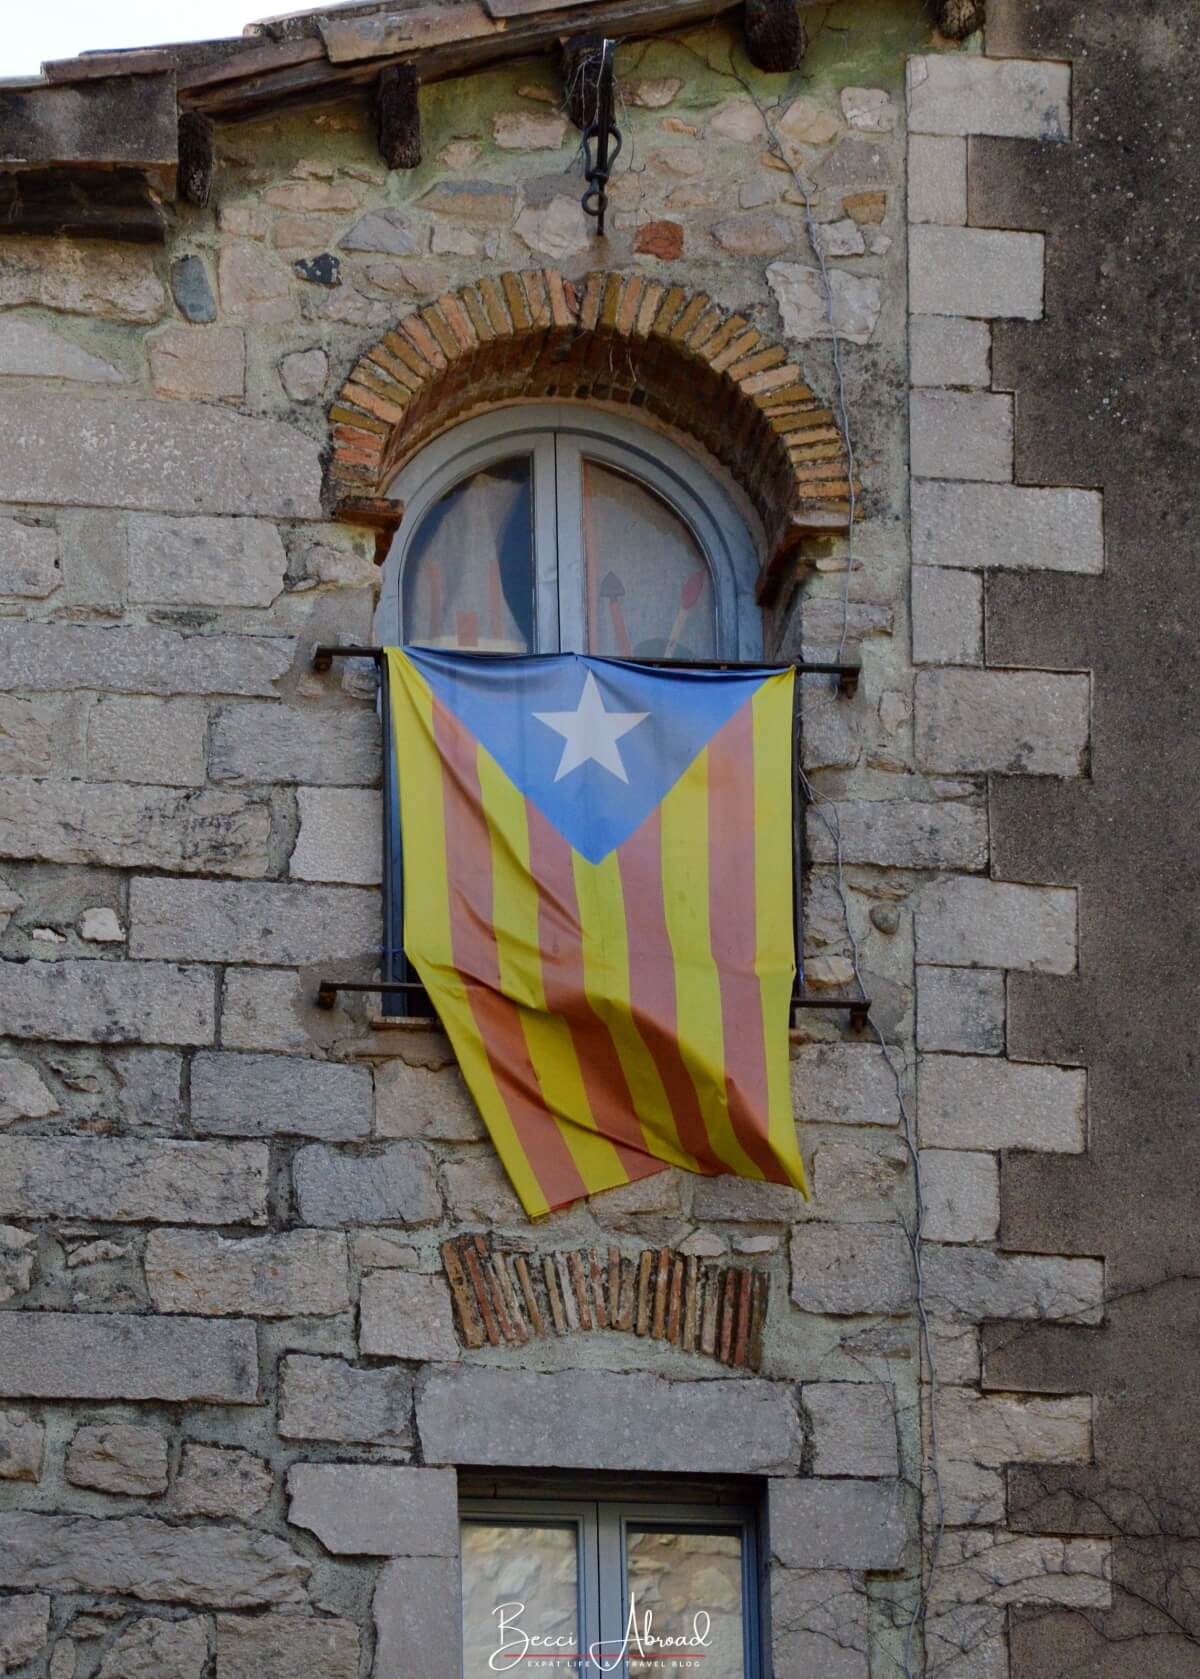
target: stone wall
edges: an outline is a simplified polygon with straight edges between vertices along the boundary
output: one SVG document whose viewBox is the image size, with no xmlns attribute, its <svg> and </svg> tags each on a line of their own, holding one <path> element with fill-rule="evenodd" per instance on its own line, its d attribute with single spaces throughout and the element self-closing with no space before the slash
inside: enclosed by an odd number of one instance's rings
<svg viewBox="0 0 1200 1679">
<path fill-rule="evenodd" d="M 1085 1147 L 1085 1073 L 1006 1059 L 1005 976 L 1075 969 L 1075 892 L 996 878 L 989 849 L 991 776 L 1083 774 L 1088 752 L 1088 676 L 987 668 L 980 600 L 987 568 L 1014 564 L 1091 571 L 1102 565 L 1098 497 L 1013 484 L 1011 398 L 989 390 L 987 317 L 1041 313 L 1041 238 L 966 226 L 965 135 L 1069 130 L 1066 71 L 951 54 L 912 60 L 906 121 L 902 55 L 929 38 L 914 4 L 856 7 L 848 36 L 817 30 L 802 78 L 740 74 L 722 28 L 620 50 L 628 167 L 615 177 L 604 271 L 678 287 L 787 349 L 822 398 L 837 388 L 805 200 L 826 254 L 862 492 L 860 529 L 804 544 L 805 578 L 771 623 L 785 653 L 860 652 L 864 675 L 853 700 L 812 682 L 804 698 L 804 764 L 821 801 L 809 814 L 808 985 L 842 990 L 860 968 L 898 1073 L 836 1013 L 812 1013 L 792 1045 L 793 1094 L 815 1201 L 769 1186 L 667 1172 L 528 1225 L 436 1030 L 376 1022 L 368 1002 L 316 1010 L 316 978 L 370 976 L 380 944 L 378 745 L 371 669 L 310 670 L 317 641 L 369 642 L 376 599 L 373 532 L 331 518 L 322 462 L 333 442 L 355 463 L 335 394 L 384 333 L 482 278 L 548 268 L 583 297 L 598 261 L 550 66 L 532 61 L 423 91 L 425 164 L 387 175 L 358 104 L 222 128 L 212 209 L 181 209 L 166 252 L 0 239 L 0 367 L 6 446 L 0 454 L 0 1165 L 0 1663 L 50 1679 L 235 1679 L 314 1666 L 331 1679 L 457 1674 L 455 1466 L 754 1475 L 766 1481 L 775 1671 L 863 1679 L 905 1656 L 937 1495 L 923 1468 L 935 1428 L 946 1523 L 928 1628 L 946 1676 L 1001 1672 L 1006 1604 L 1102 1596 L 1104 1545 L 1006 1533 L 999 1482 L 1007 1461 L 1072 1462 L 1090 1451 L 1090 1400 L 993 1394 L 981 1384 L 977 1328 L 983 1318 L 1097 1320 L 1103 1269 L 1095 1259 L 1001 1252 L 996 1243 L 999 1151 Z M 666 1335 L 565 1331 L 463 1347 L 442 1244 L 477 1232 L 529 1260 L 594 1251 L 770 1280 L 755 1373 Z M 921 1269 L 931 1348 L 920 1346 L 910 1239 L 918 1142 L 926 1207 Z M 921 1356 L 931 1350 L 937 1389 L 921 1423 Z M 905 370 L 913 387 L 911 551 Z"/>
</svg>

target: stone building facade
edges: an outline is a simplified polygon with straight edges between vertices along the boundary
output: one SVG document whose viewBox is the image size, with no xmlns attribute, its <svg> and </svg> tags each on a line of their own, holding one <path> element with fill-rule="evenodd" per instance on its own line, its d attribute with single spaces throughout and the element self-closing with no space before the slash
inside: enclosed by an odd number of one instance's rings
<svg viewBox="0 0 1200 1679">
<path fill-rule="evenodd" d="M 0 277 L 0 1667 L 41 1679 L 232 1679 L 312 1672 L 328 1679 L 451 1679 L 460 1672 L 459 1502 L 524 1487 L 748 1500 L 761 1542 L 759 1669 L 780 1679 L 1065 1675 L 1076 1619 L 1104 1645 L 1122 1529 L 1030 1494 L 1102 1477 L 1092 1354 L 1107 1320 L 1104 1243 L 1030 1214 L 1048 1168 L 1064 1186 L 1089 1153 L 1088 1033 L 1031 1035 L 1040 1001 L 1081 985 L 1079 873 L 1047 844 L 1015 842 L 1014 803 L 1059 810 L 1095 774 L 1090 640 L 1046 631 L 1109 566 L 1099 476 L 1073 463 L 1045 473 L 1018 410 L 1028 370 L 1012 347 L 1064 332 L 1064 281 L 1051 282 L 1056 223 L 1011 185 L 1077 145 L 1080 38 L 1025 37 L 1014 0 L 964 43 L 936 34 L 919 0 L 866 0 L 808 12 L 809 51 L 791 71 L 754 68 L 739 15 L 713 5 L 594 5 L 587 23 L 615 32 L 622 149 L 602 240 L 588 219 L 558 40 L 574 13 L 486 3 L 304 14 L 231 42 L 51 65 L 44 83 L 0 90 L 0 121 L 20 135 Z M 381 762 L 374 666 L 358 658 L 313 670 L 315 646 L 372 644 L 388 542 L 387 490 L 428 444 L 486 411 L 567 403 L 688 451 L 736 505 L 757 557 L 767 655 L 862 664 L 854 693 L 804 677 L 806 982 L 811 994 L 872 997 L 865 1033 L 834 1008 L 806 1010 L 791 1046 L 795 1113 L 815 1195 L 670 1171 L 529 1223 L 508 1186 L 439 1031 L 351 992 L 318 1009 L 318 979 L 371 980 L 381 944 Z M 419 74 L 419 163 L 388 169 L 367 91 L 396 63 Z M 1048 1374 L 1024 1349 L 1053 1332 L 1064 1349 Z"/>
</svg>

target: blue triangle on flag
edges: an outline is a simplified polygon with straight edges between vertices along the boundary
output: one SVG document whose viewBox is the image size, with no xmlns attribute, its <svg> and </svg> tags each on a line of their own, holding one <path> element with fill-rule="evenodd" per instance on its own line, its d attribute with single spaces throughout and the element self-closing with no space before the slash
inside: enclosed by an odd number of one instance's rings
<svg viewBox="0 0 1200 1679">
<path fill-rule="evenodd" d="M 403 650 L 439 698 L 491 754 L 520 791 L 585 859 L 595 864 L 632 835 L 716 733 L 773 672 L 771 667 L 712 670 L 654 667 L 573 654 L 521 657 L 442 652 L 407 645 Z"/>
</svg>

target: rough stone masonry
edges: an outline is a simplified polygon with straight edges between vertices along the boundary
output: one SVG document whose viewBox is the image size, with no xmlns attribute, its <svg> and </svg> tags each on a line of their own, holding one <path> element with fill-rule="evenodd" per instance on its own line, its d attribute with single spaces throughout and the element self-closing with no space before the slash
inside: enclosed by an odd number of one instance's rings
<svg viewBox="0 0 1200 1679">
<path fill-rule="evenodd" d="M 31 232 L 0 237 L 0 1669 L 39 1679 L 450 1679 L 459 1673 L 457 1468 L 753 1478 L 763 1496 L 775 1673 L 853 1679 L 901 1670 L 919 1602 L 925 1614 L 912 1661 L 947 1679 L 1004 1679 L 1010 1612 L 1109 1602 L 1108 1539 L 1009 1523 L 1005 1467 L 1086 1463 L 1094 1424 L 1084 1376 L 1048 1393 L 994 1392 L 980 1355 L 987 1321 L 1095 1326 L 1105 1310 L 1100 1258 L 1000 1240 L 1005 1151 L 1078 1156 L 1089 1147 L 1087 1069 L 1009 1056 L 1010 977 L 1077 974 L 1077 891 L 996 856 L 993 805 L 1010 776 L 1053 787 L 1088 776 L 1093 696 L 1087 670 L 993 654 L 983 603 L 996 573 L 1101 573 L 1102 501 L 1095 489 L 1016 482 L 1013 393 L 992 386 L 992 321 L 1040 322 L 1048 308 L 1043 232 L 979 224 L 967 186 L 978 138 L 1070 146 L 1072 68 L 934 40 L 918 0 L 869 0 L 814 31 L 802 72 L 742 72 L 736 22 L 644 31 L 617 49 L 627 159 L 611 181 L 608 239 L 593 237 L 554 52 L 449 68 L 429 45 L 417 168 L 387 170 L 357 81 L 317 101 L 244 108 L 218 97 L 210 202 L 171 204 L 160 243 Z M 792 1043 L 793 1099 L 815 1201 L 757 1183 L 668 1172 L 528 1224 L 436 1029 L 380 1023 L 369 1000 L 314 1007 L 316 977 L 370 978 L 381 945 L 380 747 L 369 668 L 310 669 L 317 642 L 370 643 L 376 601 L 375 530 L 337 513 L 327 462 L 370 496 L 404 457 L 418 403 L 440 429 L 487 400 L 454 380 L 455 361 L 496 342 L 495 390 L 519 401 L 537 333 L 560 332 L 586 400 L 672 432 L 724 476 L 767 565 L 783 507 L 746 465 L 767 442 L 812 504 L 847 494 L 829 321 L 837 334 L 861 490 L 852 545 L 839 512 L 803 529 L 799 591 L 768 616 L 776 653 L 862 659 L 856 695 L 805 686 L 802 755 L 813 789 L 805 891 L 808 987 L 840 993 L 860 970 L 897 1070 L 834 1010 L 808 1012 Z M 668 1332 L 617 1333 L 565 1256 L 609 1252 L 666 1280 L 698 1270 L 769 1278 L 758 1370 Z M 462 1340 L 442 1244 L 478 1232 L 558 1277 L 546 1334 Z M 128 113 L 204 84 L 211 48 L 59 70 L 64 108 L 98 85 Z M 353 28 L 295 19 L 255 45 L 296 79 L 354 61 Z M 745 434 L 685 423 L 689 390 L 731 370 Z M 910 1243 L 916 1149 L 924 1183 L 922 1342 Z M 816 394 L 796 442 L 770 396 L 804 378 Z M 636 353 L 639 400 L 603 375 L 619 344 Z M 173 166 L 154 130 L 139 161 L 164 187 Z"/>
</svg>

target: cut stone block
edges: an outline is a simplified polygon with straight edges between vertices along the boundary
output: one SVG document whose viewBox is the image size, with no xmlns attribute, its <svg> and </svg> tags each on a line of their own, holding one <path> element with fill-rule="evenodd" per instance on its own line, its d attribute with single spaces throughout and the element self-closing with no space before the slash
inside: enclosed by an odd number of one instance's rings
<svg viewBox="0 0 1200 1679">
<path fill-rule="evenodd" d="M 794 1227 L 791 1240 L 791 1300 L 804 1311 L 835 1316 L 868 1313 L 883 1315 L 903 1314 L 912 1309 L 914 1287 L 911 1256 L 907 1240 L 899 1225 L 869 1224 L 833 1224 L 812 1222 Z"/>
<path fill-rule="evenodd" d="M 207 1623 L 200 1617 L 172 1620 L 144 1617 L 123 1628 L 104 1656 L 96 1679 L 201 1679 L 207 1669 L 209 1657 Z"/>
<path fill-rule="evenodd" d="M 192 1063 L 192 1122 L 200 1134 L 252 1137 L 295 1135 L 326 1141 L 349 1141 L 369 1135 L 372 1127 L 372 1080 L 369 1068 L 318 1062 L 287 1056 L 216 1053 L 199 1054 Z M 232 1000 L 226 991 L 227 1014 Z"/>
<path fill-rule="evenodd" d="M 107 1043 L 210 1044 L 215 1033 L 215 989 L 211 975 L 196 967 L 177 967 L 167 962 L 0 962 L 0 1017 L 10 1038 L 47 1038 L 65 1043 Z"/>
<path fill-rule="evenodd" d="M 279 1431 L 285 1438 L 378 1444 L 394 1448 L 409 1448 L 413 1442 L 412 1413 L 413 1380 L 405 1371 L 394 1368 L 357 1368 L 340 1359 L 296 1354 L 285 1357 L 280 1366 L 281 1393 Z"/>
<path fill-rule="evenodd" d="M 317 519 L 322 518 L 320 446 L 293 426 L 200 403 L 183 406 L 173 402 L 22 395 L 7 398 L 7 445 L 0 457 L 0 501 L 75 507 L 124 507 L 155 512 L 233 514 Z M 59 446 L 65 437 L 73 441 L 70 450 Z"/>
<path fill-rule="evenodd" d="M 131 786 L 115 783 L 13 778 L 0 783 L 0 856 L 129 868 L 145 867 L 189 873 L 216 873 L 255 878 L 265 875 L 270 865 L 271 810 L 263 795 L 231 789 L 186 789 Z"/>
<path fill-rule="evenodd" d="M 154 1305 L 159 1311 L 229 1316 L 244 1313 L 266 1318 L 333 1315 L 350 1309 L 347 1249 L 344 1236 L 330 1232 L 300 1230 L 233 1241 L 214 1233 L 183 1230 L 153 1231 L 147 1241 L 145 1264 L 146 1279 Z"/>
<path fill-rule="evenodd" d="M 1013 409 L 1011 395 L 974 392 L 914 390 L 910 397 L 910 468 L 917 478 L 987 481 L 1008 484 L 1013 476 Z"/>
<path fill-rule="evenodd" d="M 27 1594 L 0 1599 L 0 1670 L 4 1671 L 24 1665 L 42 1650 L 49 1638 L 50 1598 L 42 1594 Z"/>
<path fill-rule="evenodd" d="M 416 1468 L 387 1464 L 330 1464 L 295 1463 L 288 1472 L 289 1523 L 312 1531 L 330 1553 L 342 1555 L 458 1557 L 459 1529 L 456 1472 L 448 1468 Z"/>
<path fill-rule="evenodd" d="M 398 1058 L 377 1067 L 375 1083 L 375 1131 L 380 1137 L 467 1141 L 479 1140 L 485 1136 L 484 1124 L 457 1068 L 433 1069 L 409 1065 Z"/>
<path fill-rule="evenodd" d="M 1004 1052 L 1006 1010 L 1004 977 L 1002 972 L 984 969 L 917 967 L 917 1048 L 924 1051 L 946 1051 L 977 1055 L 1000 1055 Z"/>
<path fill-rule="evenodd" d="M 41 1137 L 11 1135 L 0 1139 L 0 1216 L 40 1219 L 99 1219 L 118 1222 L 189 1222 L 197 1224 L 264 1223 L 266 1218 L 269 1154 L 263 1144 L 144 1140 L 103 1137 Z"/>
<path fill-rule="evenodd" d="M 62 580 L 59 564 L 59 537 L 53 528 L 26 524 L 4 517 L 0 522 L 0 596 L 11 596 L 29 599 L 43 599 L 55 592 Z M 0 332 L 5 324 L 0 319 Z"/>
<path fill-rule="evenodd" d="M 429 1156 L 419 1144 L 400 1142 L 369 1154 L 351 1154 L 317 1145 L 299 1150 L 294 1160 L 293 1177 L 301 1218 L 305 1223 L 320 1227 L 352 1226 L 395 1223 L 413 1225 L 432 1223 L 442 1215 L 442 1203 Z"/>
<path fill-rule="evenodd" d="M 380 893 L 356 889 L 267 883 L 251 885 L 216 881 L 194 882 L 140 877 L 130 882 L 130 954 L 138 959 L 185 952 L 192 961 L 304 966 L 353 958 L 377 960 L 382 923 Z"/>
<path fill-rule="evenodd" d="M 1063 974 L 1072 972 L 1076 964 L 1076 891 L 1072 888 L 1044 887 L 962 877 L 930 883 L 919 895 L 914 921 L 918 962 Z"/>
<path fill-rule="evenodd" d="M 1029 1395 L 981 1394 L 972 1388 L 942 1387 L 937 1396 L 937 1418 L 939 1445 L 946 1457 L 998 1468 L 1010 1462 L 1070 1463 L 1087 1461 L 1091 1455 L 1093 1402 L 1090 1395 L 1048 1397 Z"/>
<path fill-rule="evenodd" d="M 910 222 L 946 225 L 964 225 L 967 220 L 967 150 L 965 138 L 928 136 L 911 132 L 908 144 L 908 218 Z"/>
<path fill-rule="evenodd" d="M 261 1617 L 222 1615 L 217 1618 L 217 1679 L 294 1679 L 302 1673 L 320 1674 L 321 1679 L 359 1679 L 359 1629 L 350 1620 L 302 1615 L 269 1614 Z"/>
<path fill-rule="evenodd" d="M 965 1152 L 943 1149 L 922 1149 L 920 1159 L 924 1212 L 923 1235 L 929 1240 L 947 1243 L 988 1242 L 994 1240 L 998 1231 L 1000 1214 L 998 1158 L 993 1154 Z"/>
<path fill-rule="evenodd" d="M 270 605 L 283 589 L 287 559 L 277 526 L 265 519 L 175 518 L 133 514 L 128 521 L 129 599 L 138 603 L 171 605 L 194 608 L 198 606 L 263 607 Z"/>
<path fill-rule="evenodd" d="M 5 1314 L 5 1358 L 0 1363 L 0 1395 L 26 1398 L 160 1400 L 175 1403 L 196 1400 L 218 1403 L 255 1404 L 258 1397 L 257 1345 L 254 1326 L 249 1323 L 214 1323 L 199 1319 L 169 1319 L 113 1313 L 20 1312 Z"/>
<path fill-rule="evenodd" d="M 24 691 L 88 689 L 97 691 L 161 694 L 274 695 L 276 680 L 288 670 L 296 643 L 291 638 L 241 636 L 185 636 L 164 629 L 131 627 L 99 628 L 58 623 L 0 623 L 0 665 L 13 689 Z"/>
<path fill-rule="evenodd" d="M 6 1125 L 16 1120 L 45 1118 L 60 1111 L 60 1105 L 34 1066 L 18 1057 L 0 1055 L 0 1124 Z"/>
<path fill-rule="evenodd" d="M 332 710 L 251 703 L 220 707 L 213 716 L 209 768 L 213 781 L 306 783 L 314 785 L 349 786 L 377 783 L 381 773 L 380 729 L 377 715 L 364 707 Z"/>
<path fill-rule="evenodd" d="M 0 1479 L 24 1481 L 35 1483 L 40 1480 L 44 1461 L 45 1427 L 23 1412 L 16 1410 L 0 1410 Z"/>
<path fill-rule="evenodd" d="M 850 1382 L 804 1383 L 801 1399 L 812 1425 L 813 1473 L 818 1476 L 887 1477 L 899 1474 L 897 1438 L 897 1403 L 894 1388 L 885 1382 Z"/>
<path fill-rule="evenodd" d="M 152 385 L 157 394 L 200 401 L 225 399 L 240 400 L 245 394 L 246 360 L 245 334 L 238 328 L 214 326 L 173 326 L 165 328 L 147 341 Z"/>
<path fill-rule="evenodd" d="M 843 862 L 912 869 L 983 869 L 989 855 L 986 810 L 961 802 L 925 803 L 905 800 L 885 799 L 838 802 L 835 806 Z M 828 828 L 809 811 L 807 826 L 809 851 L 813 862 L 830 863 L 836 859 L 836 843 Z M 827 821 L 833 822 L 830 806 L 822 807 Z"/>
<path fill-rule="evenodd" d="M 440 1276 L 391 1270 L 373 1273 L 362 1279 L 359 1341 L 363 1354 L 415 1360 L 456 1359 L 460 1354 L 447 1282 Z"/>
<path fill-rule="evenodd" d="M 178 699 L 168 700 L 105 695 L 87 713 L 86 771 L 91 780 L 140 783 L 170 787 L 200 787 L 206 781 L 205 748 L 207 710 L 200 700 Z"/>
<path fill-rule="evenodd" d="M 1104 568 L 1102 497 L 1097 491 L 1000 485 L 923 482 L 912 485 L 913 551 L 915 564 L 983 569 L 1045 570 L 1097 574 Z"/>
<path fill-rule="evenodd" d="M 690 1473 L 783 1473 L 798 1468 L 802 1443 L 797 1415 L 788 1385 L 745 1377 L 736 1381 L 669 1381 L 649 1373 L 621 1374 L 585 1369 L 546 1373 L 477 1366 L 433 1366 L 417 1401 L 418 1432 L 427 1462 L 506 1466 Z"/>
<path fill-rule="evenodd" d="M 301 787 L 297 794 L 300 823 L 299 835 L 289 863 L 289 872 L 294 879 L 374 886 L 382 880 L 382 817 L 381 794 L 367 789 Z"/>
<path fill-rule="evenodd" d="M 0 307 L 7 308 L 30 304 L 64 313 L 151 324 L 162 315 L 166 299 L 156 272 L 157 251 L 152 245 L 110 244 L 97 240 L 20 238 L 0 252 Z"/>
<path fill-rule="evenodd" d="M 863 1575 L 830 1569 L 796 1570 L 774 1566 L 770 1569 L 772 1658 L 776 1674 L 804 1676 L 820 1674 L 821 1679 L 869 1679 L 868 1602 Z"/>
<path fill-rule="evenodd" d="M 768 1483 L 768 1520 L 772 1555 L 787 1568 L 839 1568 L 891 1570 L 901 1566 L 908 1535 L 903 1484 L 892 1479 L 836 1482 L 807 1479 L 771 1479 Z"/>
<path fill-rule="evenodd" d="M 372 1601 L 376 1640 L 373 1679 L 460 1679 L 462 1626 L 460 1573 L 457 1559 L 413 1557 L 389 1561 L 380 1572 Z"/>
<path fill-rule="evenodd" d="M 165 1492 L 168 1481 L 167 1439 L 158 1428 L 119 1423 L 82 1426 L 70 1441 L 65 1464 L 65 1478 L 72 1484 L 108 1492 L 145 1497 Z"/>
<path fill-rule="evenodd" d="M 1090 678 L 1084 674 L 1029 671 L 948 669 L 921 671 L 916 678 L 914 692 L 916 760 L 922 770 L 942 774 L 994 772 L 1029 775 L 1076 776 L 1085 766 L 1090 724 Z"/>
<path fill-rule="evenodd" d="M 997 1150 L 1006 1148 L 1058 1152 L 1082 1152 L 1086 1145 L 1086 1072 L 1081 1069 L 1019 1063 L 994 1057 L 925 1054 L 920 1058 L 919 1075 L 920 1136 L 923 1145 L 937 1148 Z"/>
<path fill-rule="evenodd" d="M 326 1045 L 337 1030 L 336 1017 L 316 1009 L 316 993 L 310 979 L 293 969 L 231 968 L 225 970 L 222 997 L 222 1042 L 227 1050 L 274 1051 L 308 1056 Z"/>
<path fill-rule="evenodd" d="M 988 386 L 990 382 L 991 329 L 986 322 L 940 315 L 911 314 L 909 321 L 910 384 L 917 387 L 941 386 L 970 387 Z"/>
<path fill-rule="evenodd" d="M 983 580 L 972 572 L 954 572 L 927 566 L 913 566 L 911 574 L 911 601 L 913 661 L 915 665 L 970 666 L 982 664 L 983 655 Z"/>
<path fill-rule="evenodd" d="M 57 1592 L 132 1596 L 145 1601 L 179 1602 L 219 1608 L 302 1602 L 309 1565 L 286 1544 L 272 1535 L 221 1525 L 176 1527 L 147 1516 L 100 1519 L 76 1514 L 60 1516 L 18 1512 L 0 1514 L 0 1585 L 20 1589 L 43 1588 Z"/>
<path fill-rule="evenodd" d="M 923 1269 L 931 1311 L 969 1321 L 992 1319 L 1042 1319 L 1080 1323 L 1098 1323 L 1102 1320 L 1104 1301 L 1104 1266 L 1095 1259 L 1003 1254 L 975 1247 L 941 1245 L 930 1241 L 923 1245 Z"/>
<path fill-rule="evenodd" d="M 873 1047 L 838 1044 L 807 1044 L 794 1047 L 790 1064 L 793 1107 L 798 1123 L 880 1126 L 894 1126 L 900 1121 L 899 1106 L 894 1080 L 882 1056 Z"/>
<path fill-rule="evenodd" d="M 978 54 L 940 53 L 910 56 L 907 62 L 908 127 L 911 134 L 978 134 L 1059 142 L 1070 139 L 1071 66 L 1063 62 L 986 57 Z"/>
<path fill-rule="evenodd" d="M 183 1448 L 180 1466 L 172 1491 L 170 1503 L 172 1511 L 179 1516 L 228 1517 L 245 1521 L 263 1509 L 270 1497 L 274 1483 L 274 1477 L 267 1463 L 248 1450 L 186 1442 Z"/>
<path fill-rule="evenodd" d="M 999 318 L 1041 319 L 1043 310 L 1044 238 L 1042 234 L 978 228 L 913 225 L 909 231 L 909 307 L 914 314 Z"/>
</svg>

